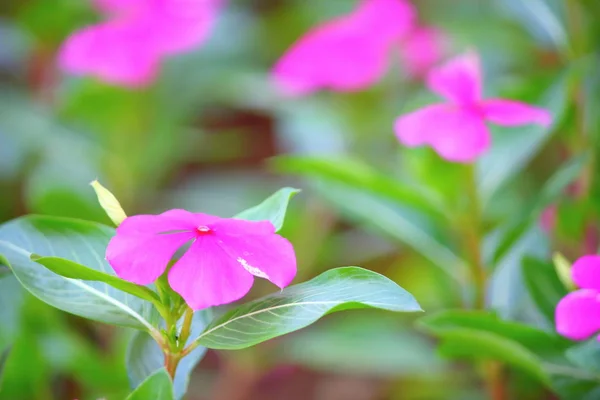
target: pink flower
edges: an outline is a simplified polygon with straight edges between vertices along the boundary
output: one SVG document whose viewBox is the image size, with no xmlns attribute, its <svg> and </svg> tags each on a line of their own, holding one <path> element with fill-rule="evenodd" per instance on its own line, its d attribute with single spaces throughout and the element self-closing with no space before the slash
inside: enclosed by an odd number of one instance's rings
<svg viewBox="0 0 600 400">
<path fill-rule="evenodd" d="M 585 340 L 600 331 L 600 256 L 596 255 L 587 255 L 578 259 L 573 265 L 571 272 L 574 283 L 582 289 L 567 294 L 558 304 L 555 311 L 556 327 L 556 331 L 560 334 L 572 340 Z"/>
<path fill-rule="evenodd" d="M 414 28 L 401 42 L 399 47 L 402 63 L 407 74 L 411 77 L 418 78 L 423 76 L 442 58 L 444 45 L 444 37 L 442 33 L 434 28 L 421 26 Z"/>
<path fill-rule="evenodd" d="M 395 121 L 395 131 L 398 138 L 404 145 L 411 147 L 429 145 L 442 157 L 449 161 L 466 163 L 472 162 L 490 148 L 491 137 L 485 121 L 506 126 L 516 126 L 530 124 L 549 126 L 553 117 L 547 110 L 516 101 L 500 99 L 482 99 L 482 83 L 479 58 L 475 53 L 469 52 L 451 60 L 440 67 L 430 71 L 427 78 L 427 85 L 434 92 L 446 99 L 448 103 L 434 104 L 400 117 Z"/>
<path fill-rule="evenodd" d="M 363 0 L 353 12 L 315 27 L 295 43 L 277 63 L 273 70 L 275 82 L 282 91 L 289 95 L 304 95 L 325 88 L 340 91 L 353 91 L 362 89 L 371 85 L 382 77 L 387 68 L 389 51 L 394 43 L 410 30 L 415 15 L 413 7 L 403 0 Z"/>
<path fill-rule="evenodd" d="M 110 17 L 107 21 L 81 29 L 70 36 L 63 45 L 59 54 L 59 65 L 66 71 L 79 75 L 91 75 L 109 83 L 128 86 L 143 86 L 152 82 L 158 73 L 160 61 L 166 56 L 186 51 L 199 45 L 207 38 L 222 0 L 94 0 L 94 5 Z"/>
<path fill-rule="evenodd" d="M 551 234 L 554 229 L 556 225 L 557 215 L 558 209 L 556 205 L 550 205 L 543 210 L 540 216 L 539 223 L 542 230 L 547 234 Z"/>
<path fill-rule="evenodd" d="M 191 243 L 190 247 L 168 271 L 168 281 L 172 289 L 181 295 L 190 307 L 196 310 L 236 301 L 249 292 L 255 276 L 267 279 L 282 289 L 291 282 L 296 273 L 296 260 L 293 247 L 287 240 L 275 233 L 274 225 L 267 221 L 254 222 L 236 219 L 228 219 L 176 209 L 157 215 L 139 215 L 126 218 L 117 229 L 107 248 L 106 257 L 118 276 L 128 281 L 142 285 L 150 284 L 164 273 L 170 260 L 184 244 Z"/>
</svg>

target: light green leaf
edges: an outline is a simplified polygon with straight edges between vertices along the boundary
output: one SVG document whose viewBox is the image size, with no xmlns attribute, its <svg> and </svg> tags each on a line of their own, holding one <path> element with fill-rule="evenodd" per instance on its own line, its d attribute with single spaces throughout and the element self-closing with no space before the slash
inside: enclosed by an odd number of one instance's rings
<svg viewBox="0 0 600 400">
<path fill-rule="evenodd" d="M 56 257 L 43 257 L 33 254 L 31 259 L 47 268 L 51 271 L 66 278 L 88 281 L 104 282 L 113 287 L 122 291 L 151 302 L 155 301 L 159 302 L 160 300 L 157 294 L 147 287 L 135 284 L 121 279 L 111 274 L 92 269 L 67 259 Z"/>
<path fill-rule="evenodd" d="M 158 370 L 162 368 L 164 363 L 164 357 L 160 348 L 151 336 L 144 332 L 138 331 L 132 337 L 128 349 L 126 357 L 126 361 L 129 378 L 132 387 L 136 387 Z M 174 390 L 175 399 L 181 399 L 186 393 L 192 372 L 195 367 L 205 355 L 207 348 L 198 345 L 191 353 L 181 360 L 176 372 L 173 386 Z M 199 311 L 194 313 L 191 333 L 188 341 L 188 345 L 205 329 L 212 317 L 212 313 L 210 309 Z"/>
<path fill-rule="evenodd" d="M 328 181 L 345 184 L 357 189 L 368 191 L 420 211 L 438 220 L 447 220 L 446 216 L 441 212 L 443 205 L 433 197 L 425 194 L 419 187 L 409 185 L 376 170 L 360 160 L 346 157 L 322 158 L 299 156 L 284 156 L 275 158 L 273 163 L 278 170 L 287 173 L 299 174 L 305 177 L 322 179 Z"/>
<path fill-rule="evenodd" d="M 446 235 L 442 227 L 437 225 L 415 210 L 400 206 L 378 196 L 347 185 L 324 181 L 316 183 L 315 187 L 323 197 L 334 205 L 351 221 L 367 228 L 379 231 L 394 239 L 406 244 L 432 262 L 450 277 L 460 284 L 463 276 L 468 276 L 468 265 L 449 246 L 444 239 Z"/>
<path fill-rule="evenodd" d="M 512 222 L 506 227 L 502 238 L 494 253 L 493 260 L 493 264 L 496 264 L 499 260 L 503 258 L 513 245 L 530 229 L 532 225 L 538 223 L 540 217 L 545 208 L 555 203 L 563 195 L 566 188 L 578 177 L 589 157 L 585 154 L 574 158 L 560 167 L 544 185 L 536 198 L 524 211 L 521 215 L 516 216 Z"/>
<path fill-rule="evenodd" d="M 286 288 L 282 291 L 242 305 L 230 311 L 213 321 L 198 338 L 196 342 L 205 347 L 217 349 L 242 349 L 297 330 L 307 326 L 329 313 L 348 309 L 367 308 L 376 308 L 399 312 L 414 312 L 422 310 L 414 297 L 391 280 L 377 273 L 356 267 L 344 267 L 330 270 L 307 282 Z"/>
<path fill-rule="evenodd" d="M 33 254 L 45 256 L 66 258 L 106 274 L 114 273 L 104 258 L 105 250 L 109 240 L 114 234 L 114 229 L 100 224 L 72 219 L 41 216 L 27 216 L 9 222 L 0 226 L 0 252 L 8 262 L 15 276 L 26 289 L 41 300 L 59 309 L 87 318 L 107 323 L 142 329 L 151 329 L 156 315 L 152 304 L 116 289 L 103 282 L 84 281 L 62 277 L 31 260 Z"/>
<path fill-rule="evenodd" d="M 505 128 L 495 127 L 492 148 L 478 161 L 478 187 L 484 206 L 502 186 L 519 173 L 537 153 L 544 144 L 561 121 L 567 108 L 567 88 L 569 73 L 560 76 L 557 82 L 542 95 L 539 105 L 547 109 L 551 112 L 554 121 L 552 126 L 548 128 L 536 125 L 529 125 L 521 127 L 511 127 Z"/>
<path fill-rule="evenodd" d="M 283 225 L 288 205 L 291 198 L 301 191 L 301 190 L 287 187 L 279 190 L 261 203 L 236 215 L 234 218 L 256 221 L 269 220 L 275 227 L 275 231 L 279 231 Z"/>
<path fill-rule="evenodd" d="M 168 374 L 165 369 L 160 369 L 148 378 L 128 396 L 126 400 L 174 400 L 173 389 L 173 385 Z"/>
<path fill-rule="evenodd" d="M 96 180 L 95 180 L 90 183 L 96 193 L 99 202 L 101 206 L 104 210 L 108 216 L 116 226 L 119 226 L 124 219 L 128 218 L 119 202 L 113 194 Z"/>
</svg>

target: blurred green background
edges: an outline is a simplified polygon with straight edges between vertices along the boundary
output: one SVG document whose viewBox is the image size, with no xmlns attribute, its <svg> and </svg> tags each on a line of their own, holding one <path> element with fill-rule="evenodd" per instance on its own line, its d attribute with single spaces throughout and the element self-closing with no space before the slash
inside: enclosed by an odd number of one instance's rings
<svg viewBox="0 0 600 400">
<path fill-rule="evenodd" d="M 118 196 L 128 214 L 160 212 L 173 207 L 228 217 L 257 203 L 283 185 L 304 189 L 294 200 L 283 233 L 295 246 L 299 264 L 297 283 L 335 266 L 359 265 L 385 274 L 413 293 L 427 312 L 459 306 L 465 297 L 455 226 L 447 228 L 447 217 L 461 207 L 465 173 L 463 167 L 444 162 L 428 149 L 403 149 L 393 136 L 392 123 L 398 115 L 434 99 L 420 82 L 404 77 L 400 65 L 393 65 L 383 81 L 363 92 L 344 94 L 325 92 L 295 100 L 281 100 L 269 84 L 269 68 L 296 39 L 317 23 L 352 10 L 355 0 L 229 0 L 209 41 L 196 51 L 167 59 L 155 84 L 145 89 L 131 90 L 109 86 L 92 79 L 65 76 L 56 68 L 55 53 L 68 34 L 98 18 L 88 2 L 80 0 L 2 0 L 0 8 L 0 222 L 28 213 L 66 216 L 108 222 L 88 183 L 97 178 Z M 552 131 L 531 127 L 494 130 L 494 150 L 478 163 L 490 250 L 496 261 L 491 302 L 502 316 L 552 330 L 552 326 L 532 308 L 519 270 L 524 255 L 548 260 L 551 249 L 559 249 L 572 258 L 579 255 L 587 227 L 597 214 L 593 195 L 568 198 L 560 203 L 556 236 L 546 234 L 537 222 L 543 206 L 552 204 L 563 194 L 550 191 L 543 204 L 536 201 L 543 185 L 565 160 L 592 148 L 598 127 L 598 63 L 593 54 L 600 43 L 600 3 L 596 0 L 415 0 L 422 21 L 446 33 L 448 56 L 472 47 L 482 55 L 486 78 L 486 93 L 528 101 L 550 108 L 559 122 Z M 415 316 L 403 317 L 370 311 L 334 315 L 307 329 L 245 351 L 208 353 L 193 375 L 188 398 L 192 400 L 284 399 L 288 400 L 469 399 L 485 398 L 476 370 L 466 364 L 447 361 L 436 354 L 435 341 L 412 327 Z M 55 310 L 28 295 L 11 278 L 0 281 L 0 351 L 13 342 L 0 388 L 0 400 L 122 399 L 129 390 L 123 357 L 130 332 L 96 324 Z M 525 375 L 513 374 L 518 399 L 550 398 L 546 389 Z M 499 230 L 521 216 L 528 221 L 505 252 L 498 254 Z M 250 296 L 272 292 L 274 287 L 260 283 Z"/>
</svg>

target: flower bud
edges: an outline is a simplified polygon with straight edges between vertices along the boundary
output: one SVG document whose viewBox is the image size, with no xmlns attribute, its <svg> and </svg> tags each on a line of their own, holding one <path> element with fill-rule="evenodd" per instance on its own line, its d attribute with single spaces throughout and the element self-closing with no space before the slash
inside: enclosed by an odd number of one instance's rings
<svg viewBox="0 0 600 400">
<path fill-rule="evenodd" d="M 109 190 L 104 187 L 96 180 L 90 183 L 95 191 L 101 206 L 105 211 L 108 216 L 113 222 L 117 227 L 127 217 L 119 202 L 113 194 Z"/>
</svg>

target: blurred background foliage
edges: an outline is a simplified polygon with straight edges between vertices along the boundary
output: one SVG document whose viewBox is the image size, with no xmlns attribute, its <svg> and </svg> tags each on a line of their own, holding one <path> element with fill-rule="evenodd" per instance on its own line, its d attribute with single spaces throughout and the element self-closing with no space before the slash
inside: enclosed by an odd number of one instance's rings
<svg viewBox="0 0 600 400">
<path fill-rule="evenodd" d="M 283 100 L 274 92 L 268 70 L 292 42 L 317 23 L 352 10 L 355 0 L 229 0 L 209 41 L 198 50 L 166 60 L 157 83 L 145 89 L 129 90 L 61 74 L 55 64 L 55 52 L 68 34 L 98 18 L 88 3 L 80 0 L 4 0 L 0 6 L 0 222 L 32 212 L 108 222 L 87 183 L 96 178 L 115 193 L 129 214 L 158 212 L 173 207 L 228 217 L 256 203 L 283 185 L 305 189 L 294 201 L 282 233 L 294 243 L 299 261 L 298 283 L 334 266 L 359 265 L 386 274 L 414 294 L 428 313 L 459 306 L 472 295 L 465 292 L 466 262 L 458 239 L 464 226 L 466 167 L 445 162 L 428 149 L 403 149 L 395 139 L 391 125 L 397 116 L 433 99 L 419 80 L 409 79 L 395 63 L 382 82 L 365 91 L 345 94 L 326 92 L 303 98 Z M 600 125 L 600 87 L 598 53 L 600 42 L 600 5 L 597 0 L 414 0 L 422 20 L 446 33 L 448 55 L 473 47 L 482 55 L 488 94 L 529 101 L 549 108 L 557 120 L 552 130 L 536 127 L 494 128 L 494 148 L 477 165 L 479 194 L 482 200 L 485 232 L 484 260 L 493 267 L 490 303 L 500 316 L 553 332 L 552 310 L 565 289 L 558 283 L 549 260 L 556 249 L 571 259 L 597 250 L 600 185 L 594 172 Z M 443 358 L 436 352 L 436 341 L 413 325 L 414 318 L 361 312 L 331 316 L 315 326 L 249 350 L 233 352 L 209 352 L 192 377 L 188 399 L 347 399 L 479 399 L 485 396 L 476 368 Z M 19 400 L 123 398 L 129 389 L 123 361 L 129 332 L 98 325 L 54 310 L 24 292 L 10 276 L 0 280 L 0 399 Z M 551 399 L 547 385 L 518 369 L 510 372 L 512 399 Z M 588 383 L 574 382 L 563 398 L 581 399 L 598 385 L 595 376 Z M 555 223 L 550 230 L 538 221 L 550 205 L 556 208 Z M 274 291 L 272 287 L 260 284 L 252 296 Z M 550 286 L 538 287 L 539 280 L 548 280 Z"/>
</svg>

